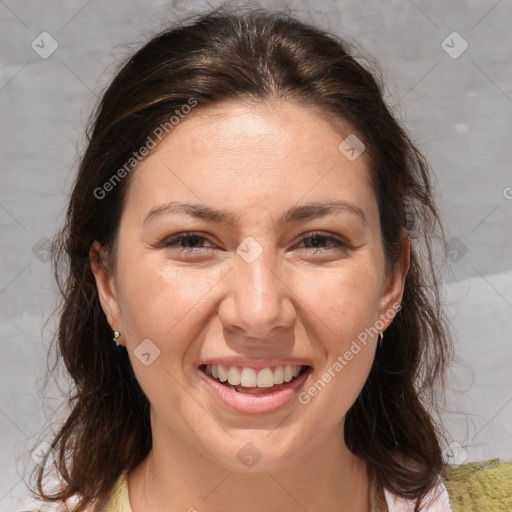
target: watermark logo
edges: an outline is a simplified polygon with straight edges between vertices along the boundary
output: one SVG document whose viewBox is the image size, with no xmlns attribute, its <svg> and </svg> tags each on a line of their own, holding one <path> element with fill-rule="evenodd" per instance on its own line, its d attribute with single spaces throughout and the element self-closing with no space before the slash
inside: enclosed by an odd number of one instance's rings
<svg viewBox="0 0 512 512">
<path fill-rule="evenodd" d="M 55 456 L 55 452 L 51 446 L 48 442 L 41 442 L 31 453 L 31 457 L 41 468 L 47 465 L 51 459 L 51 456 Z"/>
<path fill-rule="evenodd" d="M 396 303 L 377 320 L 373 326 L 366 328 L 358 334 L 357 339 L 352 341 L 350 348 L 342 355 L 339 355 L 334 362 L 321 376 L 314 384 L 307 389 L 298 394 L 298 400 L 302 405 L 306 405 L 324 389 L 354 358 L 362 349 L 361 345 L 366 346 L 368 342 L 369 337 L 373 338 L 379 335 L 387 324 L 392 320 L 401 309 L 401 304 Z"/>
<path fill-rule="evenodd" d="M 44 263 L 48 262 L 51 256 L 51 249 L 52 243 L 50 239 L 46 237 L 42 237 L 32 248 L 32 252 L 37 259 Z"/>
<path fill-rule="evenodd" d="M 262 246 L 252 237 L 248 236 L 240 243 L 236 249 L 237 254 L 249 264 L 253 262 L 262 254 L 263 250 Z"/>
<path fill-rule="evenodd" d="M 149 339 L 145 339 L 138 345 L 134 351 L 134 355 L 141 361 L 144 366 L 149 366 L 159 357 L 161 352 L 159 348 Z"/>
<path fill-rule="evenodd" d="M 468 247 L 457 237 L 453 237 L 444 245 L 444 250 L 446 258 L 453 263 L 457 263 L 465 256 L 468 251 Z"/>
<path fill-rule="evenodd" d="M 59 45 L 55 39 L 47 31 L 43 31 L 33 40 L 31 44 L 31 48 L 43 59 L 49 58 L 57 49 Z"/>
<path fill-rule="evenodd" d="M 441 44 L 441 48 L 453 59 L 457 59 L 468 49 L 469 45 L 468 42 L 457 32 L 455 31 L 450 34 L 443 40 Z"/>
<path fill-rule="evenodd" d="M 462 464 L 468 459 L 469 455 L 467 451 L 457 442 L 453 441 L 444 449 L 442 453 L 443 459 L 446 463 L 453 467 L 457 467 Z"/>
<path fill-rule="evenodd" d="M 343 140 L 338 147 L 339 151 L 350 161 L 354 161 L 364 152 L 366 148 L 363 142 L 354 134 L 351 134 Z"/>
<path fill-rule="evenodd" d="M 239 459 L 246 467 L 251 468 L 255 466 L 262 457 L 261 451 L 251 442 L 247 442 L 237 453 L 237 456 Z"/>
</svg>

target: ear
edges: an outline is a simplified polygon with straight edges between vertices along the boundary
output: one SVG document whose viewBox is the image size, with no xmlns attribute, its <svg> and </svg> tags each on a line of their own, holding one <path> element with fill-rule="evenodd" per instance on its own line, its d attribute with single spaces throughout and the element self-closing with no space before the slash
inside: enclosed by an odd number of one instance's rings
<svg viewBox="0 0 512 512">
<path fill-rule="evenodd" d="M 122 317 L 117 295 L 114 271 L 108 265 L 105 251 L 98 241 L 94 241 L 90 248 L 89 255 L 92 271 L 94 275 L 98 292 L 100 303 L 107 320 L 113 331 L 117 330 L 123 333 Z M 123 340 L 123 335 L 118 342 L 124 345 Z"/>
<path fill-rule="evenodd" d="M 385 327 L 381 330 L 383 331 L 390 325 L 401 304 L 404 291 L 405 280 L 410 266 L 410 239 L 408 231 L 404 228 L 402 228 L 400 237 L 401 249 L 400 257 L 395 266 L 391 274 L 386 278 L 384 287 L 382 292 L 380 309 L 379 314 L 379 318 L 385 322 Z"/>
</svg>

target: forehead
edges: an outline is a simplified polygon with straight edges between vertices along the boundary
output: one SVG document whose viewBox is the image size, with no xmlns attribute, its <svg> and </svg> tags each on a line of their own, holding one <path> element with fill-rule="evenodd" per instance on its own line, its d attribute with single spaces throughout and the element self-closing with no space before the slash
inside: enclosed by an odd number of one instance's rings
<svg viewBox="0 0 512 512">
<path fill-rule="evenodd" d="M 212 157 L 221 152 L 224 159 L 239 159 L 256 152 L 259 158 L 253 164 L 255 165 L 265 159 L 270 162 L 282 163 L 282 159 L 289 161 L 306 159 L 306 163 L 312 160 L 320 165 L 340 156 L 339 143 L 348 136 L 354 136 L 352 128 L 340 119 L 318 108 L 277 100 L 273 102 L 241 102 L 229 101 L 205 108 L 197 107 L 188 117 L 184 117 L 154 153 L 164 150 L 170 145 L 185 151 L 187 157 L 192 150 L 198 158 L 204 154 Z M 366 162 L 366 157 L 364 153 L 361 160 Z"/>
<path fill-rule="evenodd" d="M 268 209 L 279 208 L 284 203 L 297 203 L 302 199 L 312 201 L 344 199 L 352 203 L 371 200 L 373 193 L 369 179 L 368 158 L 364 151 L 357 159 L 349 160 L 340 149 L 340 143 L 353 133 L 349 127 L 341 122 L 335 123 L 321 111 L 285 102 L 259 103 L 226 102 L 212 107 L 201 109 L 199 104 L 194 112 L 182 119 L 169 134 L 136 169 L 128 192 L 138 209 L 175 199 L 217 204 L 226 207 L 231 204 L 240 210 L 246 207 L 261 205 Z"/>
</svg>

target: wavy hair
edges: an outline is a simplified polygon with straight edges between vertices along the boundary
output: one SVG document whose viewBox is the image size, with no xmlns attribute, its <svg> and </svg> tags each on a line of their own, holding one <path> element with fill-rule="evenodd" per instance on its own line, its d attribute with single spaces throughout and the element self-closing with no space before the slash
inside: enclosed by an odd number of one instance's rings
<svg viewBox="0 0 512 512">
<path fill-rule="evenodd" d="M 429 165 L 384 102 L 380 74 L 372 61 L 361 59 L 344 39 L 299 20 L 286 13 L 255 9 L 241 11 L 223 7 L 181 22 L 157 35 L 127 59 L 103 95 L 87 129 L 87 143 L 72 190 L 64 226 L 54 239 L 52 260 L 55 276 L 62 295 L 55 348 L 72 380 L 73 391 L 69 397 L 70 412 L 50 443 L 56 456 L 52 466 L 61 474 L 58 491 L 47 492 L 44 483 L 49 467 L 38 469 L 33 491 L 45 501 L 64 502 L 74 499 L 76 512 L 105 503 L 122 471 L 130 471 L 147 456 L 152 444 L 148 401 L 135 378 L 126 350 L 112 343 L 112 332 L 101 307 L 88 253 L 94 240 L 100 241 L 115 266 L 115 245 L 124 199 L 133 170 L 111 188 L 106 200 L 98 192 L 171 116 L 194 98 L 196 111 L 229 100 L 271 101 L 278 99 L 316 108 L 345 123 L 363 140 L 370 159 L 370 174 L 379 209 L 387 271 L 391 271 L 400 258 L 403 228 L 411 238 L 411 258 L 401 309 L 385 333 L 385 342 L 378 348 L 368 380 L 345 418 L 345 442 L 353 453 L 364 459 L 380 485 L 403 497 L 419 499 L 416 510 L 443 470 L 440 427 L 435 419 L 437 389 L 452 354 L 452 345 L 439 294 L 439 279 L 434 262 L 432 240 L 444 237 L 434 199 Z"/>
</svg>

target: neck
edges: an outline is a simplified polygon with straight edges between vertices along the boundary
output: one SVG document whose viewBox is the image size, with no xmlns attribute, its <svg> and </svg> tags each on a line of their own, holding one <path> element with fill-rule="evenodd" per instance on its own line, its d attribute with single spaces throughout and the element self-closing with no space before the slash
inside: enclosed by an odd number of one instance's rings
<svg viewBox="0 0 512 512">
<path fill-rule="evenodd" d="M 369 484 L 365 462 L 351 453 L 344 444 L 342 431 L 336 430 L 328 441 L 322 439 L 322 444 L 300 452 L 288 465 L 283 465 L 274 470 L 257 470 L 258 465 L 245 472 L 234 472 L 211 458 L 206 457 L 180 439 L 153 435 L 153 449 L 146 459 L 128 475 L 128 481 L 130 502 L 133 512 L 160 512 L 166 510 L 182 510 L 192 512 L 240 512 L 271 512 L 315 510 L 342 512 L 364 512 L 369 510 Z"/>
</svg>

